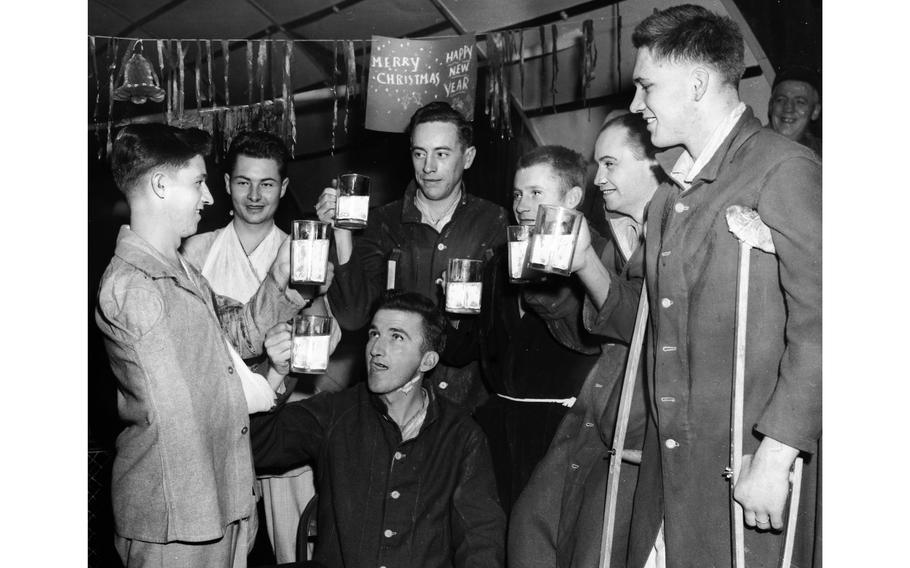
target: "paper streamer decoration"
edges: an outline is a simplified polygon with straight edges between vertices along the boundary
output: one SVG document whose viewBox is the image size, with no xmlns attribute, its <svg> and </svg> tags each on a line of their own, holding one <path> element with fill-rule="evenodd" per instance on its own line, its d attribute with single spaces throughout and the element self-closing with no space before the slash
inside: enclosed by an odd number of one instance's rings
<svg viewBox="0 0 910 568">
<path fill-rule="evenodd" d="M 282 81 L 282 94 L 284 102 L 285 122 L 284 126 L 285 138 L 290 153 L 293 157 L 296 140 L 296 113 L 292 95 L 291 68 L 293 49 L 293 41 L 288 39 L 285 43 L 285 50 L 284 65 Z"/>
<path fill-rule="evenodd" d="M 344 53 L 346 69 L 346 80 L 345 109 L 344 130 L 347 135 L 348 129 L 348 124 L 350 112 L 349 106 L 350 100 L 357 86 L 357 81 L 356 58 L 353 40 L 344 40 Z"/>
<path fill-rule="evenodd" d="M 96 125 L 95 132 L 96 140 L 98 147 L 98 158 L 102 158 L 104 146 L 101 133 L 101 129 L 97 128 L 100 117 L 101 78 L 98 69 L 95 37 L 90 36 L 90 50 L 92 66 L 92 74 L 95 81 L 96 94 L 92 117 L 92 121 Z"/>
<path fill-rule="evenodd" d="M 267 61 L 268 42 L 265 40 L 260 40 L 258 49 L 257 68 L 257 79 L 259 86 L 259 103 L 265 103 L 265 80 L 266 82 L 265 72 Z"/>
<path fill-rule="evenodd" d="M 203 98 L 201 82 L 202 54 L 202 48 L 201 41 L 197 41 L 195 46 L 196 50 L 194 75 L 195 81 L 195 87 L 196 107 L 197 109 L 202 107 Z"/>
<path fill-rule="evenodd" d="M 210 107 L 214 109 L 215 103 L 215 98 L 214 83 L 212 69 L 212 48 L 210 40 L 202 40 L 205 47 L 205 52 L 207 66 L 208 98 L 210 103 Z"/>
<path fill-rule="evenodd" d="M 248 104 L 252 104 L 253 100 L 253 82 L 254 78 L 253 63 L 253 48 L 252 41 L 246 41 L 246 59 L 248 83 L 247 100 Z"/>
<path fill-rule="evenodd" d="M 583 22 L 582 29 L 583 47 L 581 75 L 583 106 L 587 108 L 587 95 L 588 89 L 595 76 L 594 72 L 597 56 L 597 50 L 594 41 L 593 20 L 589 19 Z"/>
<path fill-rule="evenodd" d="M 113 107 L 114 99 L 113 95 L 115 87 L 115 82 L 117 66 L 117 55 L 119 44 L 114 38 L 110 38 L 108 46 L 108 51 L 110 55 L 109 64 L 109 87 L 108 118 L 106 144 L 105 149 L 109 153 L 112 143 Z"/>
<path fill-rule="evenodd" d="M 230 57 L 229 40 L 222 40 L 222 53 L 224 60 L 224 89 L 225 105 L 230 107 L 229 71 L 230 67 Z"/>
<path fill-rule="evenodd" d="M 402 132 L 415 110 L 435 100 L 445 100 L 471 121 L 474 116 L 476 76 L 476 60 L 475 39 L 473 32 L 457 37 L 424 40 L 402 39 L 379 36 L 373 36 L 370 58 L 369 79 L 367 91 L 365 126 L 369 129 L 387 132 Z"/>
<path fill-rule="evenodd" d="M 184 60 L 187 52 L 184 48 L 181 39 L 176 42 L 178 58 L 177 64 L 178 72 L 178 77 L 176 89 L 177 113 L 177 122 L 182 123 L 184 119 L 184 106 L 185 84 L 185 67 Z"/>
<path fill-rule="evenodd" d="M 334 156 L 336 141 L 336 133 L 338 118 L 338 107 L 337 84 L 337 79 L 339 74 L 338 63 L 338 40 L 333 40 L 333 64 L 332 77 L 333 99 L 333 112 L 332 125 L 331 148 L 331 155 Z"/>
<path fill-rule="evenodd" d="M 558 30 L 556 23 L 551 25 L 552 39 L 552 52 L 551 56 L 552 64 L 551 87 L 551 97 L 553 112 L 556 113 L 556 96 L 558 92 L 557 83 L 559 67 L 558 62 L 557 40 Z"/>
<path fill-rule="evenodd" d="M 621 38 L 621 33 L 622 21 L 618 3 L 615 3 L 613 8 L 615 23 L 616 51 L 617 57 L 616 56 L 617 85 L 616 92 L 622 92 L 621 47 L 622 43 Z"/>
<path fill-rule="evenodd" d="M 490 124 L 493 129 L 498 129 L 501 136 L 511 138 L 511 129 L 509 109 L 509 90 L 505 79 L 504 58 L 510 54 L 505 42 L 508 36 L 502 32 L 488 32 L 487 37 L 487 55 L 488 63 L 487 94 L 485 108 L 486 112 L 490 119 Z"/>
</svg>

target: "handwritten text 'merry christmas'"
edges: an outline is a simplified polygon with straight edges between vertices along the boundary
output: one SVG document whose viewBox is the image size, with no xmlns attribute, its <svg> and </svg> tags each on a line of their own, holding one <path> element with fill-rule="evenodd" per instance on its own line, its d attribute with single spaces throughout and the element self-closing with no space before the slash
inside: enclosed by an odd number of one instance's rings
<svg viewBox="0 0 910 568">
<path fill-rule="evenodd" d="M 469 75 L 471 64 L 473 50 L 473 46 L 469 45 L 465 45 L 446 53 L 445 58 L 445 62 L 448 67 L 448 72 L 447 81 L 444 85 L 447 97 L 448 96 L 467 92 L 470 86 Z"/>
<path fill-rule="evenodd" d="M 377 71 L 375 78 L 379 84 L 388 85 L 423 85 L 427 84 L 438 85 L 440 81 L 439 72 L 427 72 L 419 73 L 421 57 L 416 56 L 371 56 L 371 67 L 384 70 Z"/>
</svg>

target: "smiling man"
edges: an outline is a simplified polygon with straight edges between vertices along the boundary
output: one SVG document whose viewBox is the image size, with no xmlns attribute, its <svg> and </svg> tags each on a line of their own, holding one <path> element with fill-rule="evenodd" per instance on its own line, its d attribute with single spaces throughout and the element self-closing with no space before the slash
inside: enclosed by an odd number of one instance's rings
<svg viewBox="0 0 910 568">
<path fill-rule="evenodd" d="M 391 290 L 382 294 L 370 325 L 366 348 L 367 382 L 337 393 L 323 393 L 306 400 L 280 405 L 275 411 L 252 418 L 252 440 L 258 470 L 279 469 L 315 462 L 319 489 L 318 518 L 319 534 L 313 560 L 335 568 L 374 566 L 418 566 L 426 568 L 501 567 L 504 561 L 505 517 L 497 501 L 489 449 L 484 434 L 465 410 L 440 397 L 434 385 L 423 378 L 434 367 L 444 346 L 445 318 L 431 300 L 414 292 Z M 291 329 L 286 325 L 270 332 L 268 352 L 275 371 L 286 371 L 291 347 Z"/>
<path fill-rule="evenodd" d="M 126 426 L 118 436 L 113 469 L 112 494 L 116 547 L 124 566 L 245 567 L 251 515 L 256 515 L 253 493 L 254 476 L 248 434 L 248 408 L 240 377 L 246 369 L 240 357 L 257 355 L 262 349 L 266 329 L 293 316 L 305 303 L 289 286 L 289 241 L 285 241 L 245 306 L 215 293 L 201 274 L 178 251 L 182 239 L 195 233 L 203 208 L 213 202 L 206 183 L 207 134 L 158 124 L 124 126 L 112 145 L 111 170 L 130 207 L 130 225 L 120 228 L 114 257 L 102 277 L 95 320 L 102 333 L 117 384 L 118 411 Z"/>
<path fill-rule="evenodd" d="M 738 89 L 744 69 L 744 40 L 735 22 L 699 6 L 681 5 L 653 13 L 636 26 L 631 39 L 637 51 L 633 74 L 636 91 L 630 109 L 644 118 L 653 143 L 659 147 L 681 145 L 684 150 L 667 181 L 655 192 L 646 214 L 645 268 L 650 304 L 650 340 L 645 343 L 651 408 L 634 507 L 629 566 L 658 565 L 664 555 L 669 567 L 731 566 L 730 485 L 723 472 L 730 464 L 731 391 L 737 316 L 737 270 L 740 242 L 730 231 L 724 214 L 732 204 L 755 209 L 769 229 L 776 254 L 752 250 L 745 352 L 744 461 L 732 495 L 744 508 L 746 566 L 777 566 L 783 540 L 782 528 L 788 494 L 790 468 L 799 452 L 807 456 L 793 564 L 812 566 L 815 500 L 816 452 L 821 431 L 821 166 L 814 152 L 765 128 L 740 99 Z"/>
<path fill-rule="evenodd" d="M 451 258 L 488 259 L 495 248 L 506 241 L 507 213 L 503 208 L 469 193 L 463 182 L 463 174 L 473 163 L 476 153 L 472 140 L 474 129 L 468 120 L 446 102 L 436 101 L 416 110 L 407 128 L 414 179 L 405 190 L 402 198 L 372 210 L 365 230 L 355 240 L 350 230 L 334 228 L 335 280 L 329 291 L 329 300 L 341 325 L 346 329 L 360 329 L 367 323 L 372 305 L 385 288 L 394 288 L 415 291 L 441 302 L 441 276 Z M 442 395 L 457 403 L 473 408 L 487 398 L 475 356 L 447 352 L 428 379 L 438 386 Z M 336 189 L 326 187 L 317 202 L 317 213 L 323 222 L 334 222 Z M 446 331 L 449 338 L 459 328 L 461 333 L 474 324 L 472 316 L 451 319 L 454 324 Z M 451 347 L 459 343 L 450 340 Z"/>
<path fill-rule="evenodd" d="M 520 494 L 537 463 L 546 452 L 558 425 L 600 352 L 600 340 L 584 332 L 580 317 L 584 291 L 577 279 L 552 275 L 521 285 L 510 282 L 507 249 L 502 245 L 484 268 L 484 286 L 479 328 L 481 361 L 485 379 L 495 395 L 479 408 L 475 416 L 489 438 L 493 452 L 500 498 L 507 513 Z M 533 148 L 517 160 L 512 191 L 512 212 L 517 223 L 533 226 L 541 204 L 576 209 L 581 205 L 587 183 L 587 162 L 582 155 L 564 146 L 550 145 Z M 602 250 L 607 240 L 598 239 L 598 250 Z"/>
<path fill-rule="evenodd" d="M 594 370 L 573 379 L 576 399 L 552 435 L 553 440 L 514 506 L 510 521 L 508 559 L 515 568 L 582 567 L 598 565 L 609 451 L 615 425 L 621 385 L 643 277 L 644 254 L 641 237 L 645 209 L 665 175 L 658 165 L 650 136 L 640 115 L 625 114 L 605 122 L 596 139 L 593 152 L 597 167 L 594 183 L 601 190 L 610 236 L 606 241 L 588 228 L 587 220 L 583 220 L 572 268 L 580 294 L 570 313 L 589 337 L 596 337 L 601 346 L 589 366 Z M 624 565 L 631 506 L 638 470 L 636 464 L 624 463 L 611 565 Z M 644 431 L 645 400 L 640 388 L 633 404 L 633 414 L 625 447 L 640 450 Z M 572 378 L 572 374 L 557 372 L 561 380 Z"/>
<path fill-rule="evenodd" d="M 776 75 L 769 104 L 769 126 L 775 131 L 810 148 L 821 157 L 821 140 L 812 131 L 812 123 L 818 120 L 821 114 L 820 81 L 819 75 L 806 67 L 792 66 L 784 69 Z"/>
<path fill-rule="evenodd" d="M 199 269 L 216 292 L 245 303 L 258 288 L 288 235 L 275 225 L 274 219 L 280 200 L 286 193 L 289 183 L 287 168 L 291 157 L 284 142 L 276 135 L 263 131 L 242 131 L 232 141 L 226 157 L 224 178 L 226 190 L 231 199 L 233 219 L 223 228 L 190 237 L 184 241 L 182 251 L 193 265 Z M 264 502 L 265 523 L 277 562 L 283 563 L 295 561 L 297 525 L 300 515 L 315 493 L 311 468 L 303 467 L 278 475 L 260 477 L 259 484 Z M 271 401 L 274 397 L 269 384 L 244 382 L 250 413 L 270 408 L 256 403 L 259 398 Z M 315 377 L 314 390 L 339 390 L 328 374 Z M 306 313 L 325 315 L 327 308 L 324 297 L 319 297 Z M 265 375 L 267 370 L 264 356 L 245 360 L 258 372 Z M 340 340 L 341 330 L 333 324 L 333 342 Z M 298 392 L 293 396 L 303 396 Z"/>
</svg>

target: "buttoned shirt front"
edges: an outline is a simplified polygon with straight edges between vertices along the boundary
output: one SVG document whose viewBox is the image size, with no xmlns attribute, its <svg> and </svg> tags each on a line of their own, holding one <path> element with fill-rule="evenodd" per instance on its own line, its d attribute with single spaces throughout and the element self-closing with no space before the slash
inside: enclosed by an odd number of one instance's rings
<svg viewBox="0 0 910 568">
<path fill-rule="evenodd" d="M 751 250 L 746 343 L 743 453 L 752 455 L 765 435 L 805 452 L 814 453 L 821 427 L 821 166 L 810 150 L 763 128 L 748 108 L 688 188 L 675 183 L 663 183 L 651 201 L 647 214 L 646 267 L 651 324 L 646 354 L 653 421 L 646 436 L 633 522 L 632 559 L 644 560 L 664 518 L 668 558 L 675 558 L 679 566 L 730 565 L 729 482 L 722 476 L 730 461 L 731 392 L 736 321 L 739 242 L 729 229 L 725 213 L 731 204 L 755 209 L 771 231 L 776 254 Z M 777 561 L 781 535 L 746 531 L 747 565 L 770 565 Z"/>
<path fill-rule="evenodd" d="M 305 463 L 315 462 L 319 495 L 317 524 L 320 530 L 313 560 L 334 568 L 389 567 L 496 567 L 504 564 L 505 517 L 497 501 L 491 459 L 485 437 L 472 417 L 428 388 L 427 414 L 417 436 L 403 442 L 399 426 L 389 417 L 384 403 L 362 383 L 339 393 L 323 393 L 309 399 L 291 403 L 252 418 L 252 439 L 256 465 L 260 472 L 285 469 Z"/>
</svg>

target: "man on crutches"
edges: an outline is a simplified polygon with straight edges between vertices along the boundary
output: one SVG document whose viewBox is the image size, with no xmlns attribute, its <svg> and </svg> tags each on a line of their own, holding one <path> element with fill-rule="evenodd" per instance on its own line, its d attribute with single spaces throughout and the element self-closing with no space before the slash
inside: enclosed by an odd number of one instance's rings
<svg viewBox="0 0 910 568">
<path fill-rule="evenodd" d="M 784 525 L 793 463 L 799 454 L 807 458 L 799 510 L 815 511 L 813 456 L 821 433 L 821 165 L 810 151 L 765 129 L 739 97 L 738 85 L 744 70 L 742 37 L 735 23 L 700 6 L 683 5 L 656 12 L 637 25 L 632 38 L 638 54 L 632 76 L 637 90 L 630 109 L 646 119 L 653 143 L 660 148 L 681 145 L 684 151 L 671 171 L 672 182 L 661 185 L 650 204 L 646 220 L 645 267 L 651 331 L 645 353 L 651 409 L 634 506 L 627 565 L 683 567 L 734 566 L 734 533 L 739 525 L 730 514 L 731 415 L 736 354 L 737 288 L 741 240 L 730 232 L 725 212 L 732 204 L 752 209 L 768 228 L 774 247 L 773 254 L 749 247 L 748 302 L 740 319 L 746 339 L 742 346 L 742 461 L 732 495 L 742 507 L 745 527 L 741 554 L 747 567 L 778 566 L 784 547 Z M 797 524 L 793 565 L 811 566 L 814 517 L 801 514 Z"/>
</svg>

